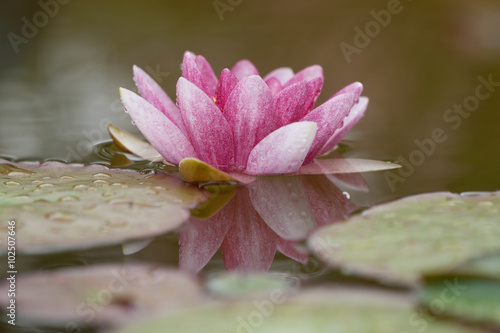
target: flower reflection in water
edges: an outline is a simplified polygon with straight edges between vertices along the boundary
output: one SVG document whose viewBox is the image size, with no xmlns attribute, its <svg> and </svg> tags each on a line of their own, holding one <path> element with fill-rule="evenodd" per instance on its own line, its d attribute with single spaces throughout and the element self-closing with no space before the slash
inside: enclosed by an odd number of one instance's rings
<svg viewBox="0 0 500 333">
<path fill-rule="evenodd" d="M 342 220 L 359 207 L 347 198 L 339 188 L 324 175 L 317 176 L 294 176 L 260 177 L 250 185 L 233 187 L 228 185 L 212 187 L 213 193 L 212 198 L 206 206 L 193 211 L 193 216 L 179 232 L 180 252 L 179 264 L 181 269 L 197 273 L 208 263 L 217 250 L 221 247 L 225 269 L 230 270 L 255 271 L 265 271 L 269 270 L 277 250 L 288 257 L 305 264 L 309 256 L 307 249 L 300 244 L 316 227 Z M 343 179 L 343 184 L 350 184 L 354 187 L 364 190 L 366 185 L 359 174 L 351 174 Z M 211 207 L 223 206 L 218 211 L 207 218 L 199 218 L 203 215 L 202 211 L 210 211 Z"/>
</svg>

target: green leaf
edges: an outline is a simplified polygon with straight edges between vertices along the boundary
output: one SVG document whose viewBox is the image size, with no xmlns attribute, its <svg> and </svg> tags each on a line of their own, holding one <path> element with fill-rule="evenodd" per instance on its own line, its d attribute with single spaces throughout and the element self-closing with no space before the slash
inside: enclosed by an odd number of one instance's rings
<svg viewBox="0 0 500 333">
<path fill-rule="evenodd" d="M 160 173 L 141 173 L 131 170 L 110 169 L 99 165 L 69 165 L 57 162 L 35 163 L 18 163 L 0 160 L 0 219 L 4 236 L 0 238 L 0 252 L 7 251 L 7 221 L 12 220 L 16 221 L 16 250 L 20 252 L 39 253 L 78 249 L 120 243 L 126 240 L 136 239 L 158 235 L 176 228 L 189 218 L 189 209 L 206 199 L 206 192 L 188 185 L 176 178 Z"/>
<path fill-rule="evenodd" d="M 420 302 L 427 307 L 430 313 L 437 316 L 454 317 L 460 320 L 482 324 L 491 324 L 500 329 L 500 280 L 486 280 L 470 278 L 461 278 L 450 276 L 439 278 L 427 282 L 419 294 Z"/>
<path fill-rule="evenodd" d="M 273 289 L 264 299 L 241 301 L 234 300 L 217 302 L 195 308 L 188 308 L 163 313 L 146 320 L 141 320 L 136 323 L 117 331 L 122 333 L 157 332 L 193 332 L 217 333 L 224 332 L 243 332 L 268 333 L 273 332 L 302 333 L 306 332 L 365 333 L 408 332 L 449 333 L 481 332 L 457 324 L 439 320 L 427 321 L 412 309 L 412 299 L 408 294 L 384 291 L 344 287 L 328 288 L 308 289 L 293 295 L 284 294 L 280 289 Z"/>
<path fill-rule="evenodd" d="M 78 332 L 77 328 L 100 325 L 104 326 L 122 324 L 132 319 L 148 315 L 155 311 L 180 307 L 197 303 L 202 296 L 202 288 L 194 277 L 176 270 L 158 267 L 151 265 L 132 264 L 124 265 L 113 264 L 61 269 L 25 274 L 16 278 L 16 292 L 17 318 L 24 322 L 66 327 L 68 332 Z M 3 307 L 7 306 L 10 300 L 8 293 L 10 282 L 4 280 L 0 286 L 0 302 Z M 68 329 L 68 323 L 72 329 Z"/>
<path fill-rule="evenodd" d="M 422 275 L 445 272 L 466 261 L 496 251 L 500 251 L 500 219 L 498 218 L 500 209 L 500 192 L 470 196 L 447 193 L 436 193 L 413 196 L 366 210 L 361 215 L 352 217 L 345 223 L 331 225 L 321 229 L 310 237 L 309 244 L 317 256 L 332 266 L 340 268 L 344 272 L 361 275 L 401 284 L 415 284 Z"/>
</svg>

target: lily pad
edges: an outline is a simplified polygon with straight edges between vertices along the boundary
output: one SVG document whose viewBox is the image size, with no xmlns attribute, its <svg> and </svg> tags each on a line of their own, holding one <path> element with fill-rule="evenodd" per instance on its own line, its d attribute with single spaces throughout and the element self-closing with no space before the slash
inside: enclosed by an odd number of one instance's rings
<svg viewBox="0 0 500 333">
<path fill-rule="evenodd" d="M 280 290 L 285 294 L 292 292 L 297 290 L 300 284 L 299 278 L 290 274 L 282 273 L 251 273 L 251 274 L 239 272 L 225 272 L 223 273 L 215 273 L 211 274 L 207 277 L 206 284 L 207 289 L 214 295 L 229 298 L 241 298 L 245 297 L 252 298 L 265 298 L 268 294 L 274 290 Z"/>
<path fill-rule="evenodd" d="M 110 169 L 100 165 L 69 165 L 57 162 L 35 163 L 17 163 L 0 159 L 0 219 L 4 223 L 2 228 L 6 234 L 8 229 L 7 221 L 15 220 L 16 248 L 18 252 L 35 253 L 52 252 L 119 243 L 123 241 L 153 236 L 175 229 L 189 217 L 189 209 L 206 199 L 205 191 L 190 187 L 180 180 L 162 173 L 141 173 L 131 170 Z M 1 237 L 0 242 L 0 252 L 7 249 L 7 237 Z"/>
<path fill-rule="evenodd" d="M 436 316 L 454 317 L 462 321 L 472 322 L 485 325 L 493 325 L 500 330 L 500 281 L 475 279 L 471 278 L 444 277 L 441 279 L 436 279 L 426 284 L 420 293 L 420 302 L 425 305 L 430 313 Z"/>
<path fill-rule="evenodd" d="M 198 282 L 191 276 L 176 270 L 147 265 L 104 265 L 81 267 L 39 272 L 17 276 L 15 301 L 17 318 L 25 322 L 57 326 L 66 326 L 67 332 L 76 332 L 78 327 L 116 325 L 151 313 L 158 310 L 174 308 L 198 302 L 202 294 L 202 289 Z M 5 307 L 9 302 L 8 293 L 9 281 L 5 281 L 0 286 L 0 303 Z"/>
<path fill-rule="evenodd" d="M 363 275 L 390 282 L 405 284 L 415 284 L 422 275 L 447 272 L 459 264 L 471 259 L 500 250 L 500 221 L 499 217 L 500 205 L 500 192 L 472 195 L 462 195 L 440 192 L 409 197 L 366 210 L 361 215 L 352 217 L 345 223 L 328 226 L 319 230 L 310 237 L 309 244 L 317 256 L 331 266 L 338 267 L 344 272 Z"/>
<path fill-rule="evenodd" d="M 423 330 L 427 333 L 454 333 L 481 332 L 474 329 L 461 326 L 455 323 L 443 321 L 418 321 L 418 315 L 412 308 L 412 300 L 408 294 L 374 290 L 347 288 L 349 287 L 321 288 L 306 290 L 294 295 L 285 295 L 277 289 L 270 293 L 266 299 L 249 301 L 227 301 L 195 308 L 186 308 L 145 319 L 117 331 L 122 333 L 165 332 L 167 327 L 169 331 L 186 333 L 193 332 L 254 332 L 258 333 L 285 332 L 289 333 L 298 332 L 338 333 L 363 332 L 368 333 L 389 332 L 409 332 Z"/>
<path fill-rule="evenodd" d="M 493 325 L 500 329 L 500 254 L 484 257 L 473 260 L 445 274 L 434 276 L 426 276 L 424 285 L 419 292 L 420 302 L 425 306 L 432 315 L 439 316 L 454 317 L 460 320 L 487 325 Z"/>
</svg>

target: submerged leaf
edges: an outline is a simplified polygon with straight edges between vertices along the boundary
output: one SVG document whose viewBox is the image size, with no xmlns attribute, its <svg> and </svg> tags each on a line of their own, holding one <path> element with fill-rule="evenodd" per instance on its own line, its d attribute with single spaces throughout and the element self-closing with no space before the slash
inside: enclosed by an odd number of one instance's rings
<svg viewBox="0 0 500 333">
<path fill-rule="evenodd" d="M 318 257 L 333 266 L 338 267 L 343 271 L 398 283 L 409 284 L 415 283 L 424 274 L 445 272 L 467 260 L 496 251 L 500 251 L 500 221 L 498 217 L 500 206 L 500 192 L 489 193 L 475 196 L 469 196 L 440 192 L 409 197 L 366 210 L 359 216 L 352 217 L 347 223 L 331 225 L 319 230 L 309 238 L 309 245 Z"/>
<path fill-rule="evenodd" d="M 77 165 L 69 165 L 57 162 L 35 163 L 18 163 L 0 160 L 1 170 L 11 170 L 0 173 L 0 219 L 4 221 L 16 220 L 17 250 L 21 252 L 38 253 L 59 251 L 118 243 L 127 240 L 153 236 L 175 229 L 189 217 L 188 209 L 193 207 L 205 199 L 206 195 L 204 191 L 188 186 L 176 178 L 160 173 L 141 173 L 130 170 L 111 169 L 98 165 L 81 166 Z M 0 241 L 1 251 L 7 250 L 7 237 L 2 237 Z"/>
</svg>

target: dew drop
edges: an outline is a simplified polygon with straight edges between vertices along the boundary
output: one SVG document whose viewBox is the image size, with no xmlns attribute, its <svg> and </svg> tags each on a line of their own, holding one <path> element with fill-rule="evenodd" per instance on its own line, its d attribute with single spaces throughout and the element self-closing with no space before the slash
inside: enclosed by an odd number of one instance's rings
<svg viewBox="0 0 500 333">
<path fill-rule="evenodd" d="M 113 183 L 110 185 L 115 186 L 122 186 L 125 184 L 121 183 L 120 183 L 116 182 L 118 183 Z"/>
<path fill-rule="evenodd" d="M 105 180 L 99 179 L 95 180 L 94 179 L 93 183 L 100 186 L 109 186 L 110 184 L 110 182 Z"/>
<path fill-rule="evenodd" d="M 78 190 L 86 190 L 90 187 L 88 185 L 80 184 L 76 185 L 75 186 L 74 184 L 73 189 Z"/>
<path fill-rule="evenodd" d="M 341 193 L 348 199 L 352 198 L 351 197 L 349 193 L 345 191 Z"/>
<path fill-rule="evenodd" d="M 106 197 L 110 197 L 114 195 L 114 192 L 110 191 L 107 191 L 101 194 L 103 195 L 101 196 Z"/>
<path fill-rule="evenodd" d="M 48 176 L 46 176 L 41 179 L 43 180 L 49 180 L 53 178 L 49 176 Z"/>
<path fill-rule="evenodd" d="M 77 201 L 81 200 L 77 197 L 72 195 L 66 195 L 61 197 L 56 201 L 63 202 L 71 202 Z"/>
<path fill-rule="evenodd" d="M 46 217 L 51 220 L 55 222 L 71 222 L 75 220 L 75 219 L 72 213 L 60 211 L 56 211 L 58 212 L 53 212 L 46 214 Z"/>
<path fill-rule="evenodd" d="M 20 183 L 15 181 L 8 181 L 4 182 L 5 185 L 10 186 L 16 186 L 20 185 Z"/>
<path fill-rule="evenodd" d="M 50 183 L 44 183 L 37 185 L 36 189 L 37 188 L 38 189 L 43 189 L 48 188 L 55 187 L 55 185 Z"/>
<path fill-rule="evenodd" d="M 104 179 L 112 177 L 111 176 L 111 175 L 107 173 L 96 173 L 92 175 L 94 176 L 92 177 Z"/>
<path fill-rule="evenodd" d="M 30 183 L 37 184 L 45 183 L 41 180 L 34 180 Z"/>
<path fill-rule="evenodd" d="M 30 199 L 30 196 L 28 195 L 19 195 L 14 197 L 13 198 L 13 199 L 20 200 Z"/>
<path fill-rule="evenodd" d="M 58 179 L 71 180 L 76 180 L 76 178 L 73 178 L 75 177 L 65 175 L 65 176 L 58 177 L 60 178 Z"/>
<path fill-rule="evenodd" d="M 136 124 L 134 120 L 131 120 L 131 124 L 133 125 L 137 125 Z"/>
</svg>

